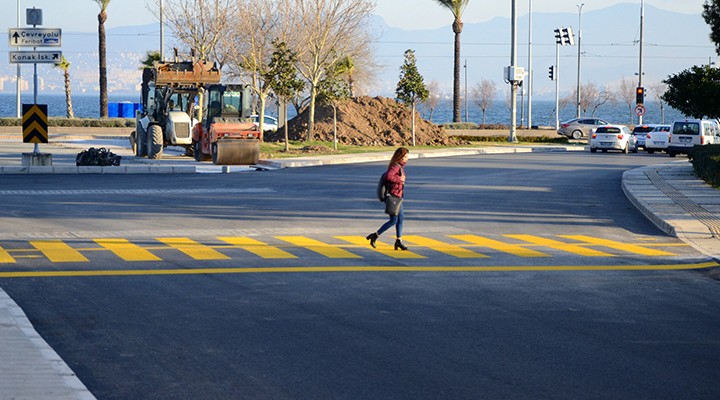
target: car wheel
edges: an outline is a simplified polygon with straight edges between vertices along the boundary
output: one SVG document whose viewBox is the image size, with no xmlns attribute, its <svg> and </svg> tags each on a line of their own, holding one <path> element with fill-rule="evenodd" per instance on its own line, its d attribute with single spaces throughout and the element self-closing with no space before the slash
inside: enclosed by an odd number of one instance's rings
<svg viewBox="0 0 720 400">
<path fill-rule="evenodd" d="M 673 151 L 668 151 L 668 155 L 671 157 L 676 157 L 676 153 Z"/>
<path fill-rule="evenodd" d="M 578 140 L 582 138 L 583 136 L 582 132 L 578 130 L 574 130 L 571 135 L 573 139 Z"/>
<path fill-rule="evenodd" d="M 604 153 L 607 153 L 608 150 L 606 149 L 602 149 L 603 154 Z"/>
<path fill-rule="evenodd" d="M 592 153 L 596 153 L 597 151 L 597 149 L 595 148 L 590 148 L 590 152 Z"/>
<path fill-rule="evenodd" d="M 647 153 L 650 154 L 654 154 L 654 150 L 647 150 Z"/>
<path fill-rule="evenodd" d="M 634 153 L 638 153 L 639 149 L 637 145 L 636 145 L 633 150 L 632 152 Z"/>
</svg>

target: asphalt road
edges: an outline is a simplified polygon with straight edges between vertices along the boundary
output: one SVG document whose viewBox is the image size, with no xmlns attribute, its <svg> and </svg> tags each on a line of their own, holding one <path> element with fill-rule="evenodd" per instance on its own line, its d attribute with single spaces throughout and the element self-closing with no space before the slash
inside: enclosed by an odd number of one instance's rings
<svg viewBox="0 0 720 400">
<path fill-rule="evenodd" d="M 719 398 L 718 282 L 702 271 L 682 268 L 704 262 L 703 256 L 676 239 L 665 236 L 630 205 L 619 187 L 623 170 L 665 160 L 663 156 L 577 153 L 507 155 L 414 160 L 408 166 L 405 237 L 411 252 L 385 251 L 393 236 L 384 234 L 379 252 L 370 249 L 363 237 L 384 222 L 380 203 L 373 199 L 375 182 L 385 166 L 372 164 L 232 174 L 181 176 L 6 176 L 0 183 L 0 245 L 6 256 L 0 272 L 0 286 L 24 309 L 34 326 L 99 399 L 154 398 L 322 399 L 633 398 L 642 399 Z"/>
</svg>

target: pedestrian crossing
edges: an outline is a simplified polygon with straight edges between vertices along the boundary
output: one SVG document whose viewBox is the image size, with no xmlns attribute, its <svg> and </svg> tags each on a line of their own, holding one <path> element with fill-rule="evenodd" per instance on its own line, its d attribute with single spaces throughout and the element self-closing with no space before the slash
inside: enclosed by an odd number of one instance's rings
<svg viewBox="0 0 720 400">
<path fill-rule="evenodd" d="M 523 234 L 504 234 L 491 237 L 472 234 L 460 234 L 435 237 L 412 235 L 403 237 L 404 242 L 410 247 L 409 251 L 395 251 L 391 240 L 387 242 L 378 241 L 376 250 L 371 248 L 364 236 L 336 236 L 320 239 L 300 235 L 260 238 L 245 236 L 220 236 L 212 238 L 195 239 L 183 237 L 162 237 L 140 240 L 132 240 L 124 238 L 97 238 L 85 240 L 72 240 L 48 239 L 6 243 L 0 241 L 0 264 L 12 264 L 24 259 L 46 259 L 52 263 L 85 263 L 99 253 L 108 254 L 117 259 L 127 262 L 157 262 L 180 255 L 196 260 L 207 261 L 237 260 L 252 257 L 260 259 L 289 259 L 308 258 L 308 254 L 329 259 L 360 259 L 380 256 L 401 260 L 444 258 L 471 259 L 483 259 L 505 256 L 524 258 L 544 258 L 565 255 L 584 257 L 613 257 L 631 255 L 649 257 L 670 257 L 678 255 L 677 251 L 686 245 L 673 239 L 663 242 L 656 242 L 638 239 L 639 243 L 634 243 L 584 235 L 569 235 L 543 236 Z"/>
</svg>

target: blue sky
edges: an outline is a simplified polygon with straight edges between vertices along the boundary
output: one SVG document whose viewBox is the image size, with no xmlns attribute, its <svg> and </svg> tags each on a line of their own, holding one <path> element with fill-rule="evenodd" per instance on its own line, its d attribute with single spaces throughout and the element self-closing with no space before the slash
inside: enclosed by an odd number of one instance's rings
<svg viewBox="0 0 720 400">
<path fill-rule="evenodd" d="M 17 4 L 20 3 L 21 17 L 21 26 L 25 25 L 25 9 L 35 7 L 43 10 L 44 27 L 79 32 L 97 30 L 97 16 L 99 8 L 94 0 L 3 0 L 4 12 L 0 14 L 0 26 L 5 27 L 17 26 Z M 390 26 L 406 29 L 434 28 L 452 24 L 452 15 L 441 7 L 433 0 L 377 0 L 376 14 L 384 18 Z M 109 5 L 107 27 L 149 24 L 157 21 L 148 6 L 155 7 L 156 0 L 111 0 Z M 583 12 L 602 8 L 619 3 L 636 3 L 640 7 L 640 0 L 534 0 L 532 4 L 534 12 L 577 12 L 577 5 L 584 3 Z M 510 17 L 510 1 L 484 0 L 471 0 L 462 18 L 466 22 L 477 22 L 486 21 L 499 16 Z M 702 12 L 703 0 L 646 0 L 645 4 L 672 11 L 690 14 L 698 14 Z M 527 14 L 530 0 L 517 0 L 517 11 L 519 15 Z"/>
</svg>

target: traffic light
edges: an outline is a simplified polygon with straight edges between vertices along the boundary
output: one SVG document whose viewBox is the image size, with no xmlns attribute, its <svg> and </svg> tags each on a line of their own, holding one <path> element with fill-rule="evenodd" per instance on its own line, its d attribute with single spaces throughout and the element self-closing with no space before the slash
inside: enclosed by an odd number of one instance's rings
<svg viewBox="0 0 720 400">
<path fill-rule="evenodd" d="M 636 92 L 636 104 L 641 105 L 639 104 L 644 104 L 644 98 L 645 94 L 644 89 L 643 87 L 637 87 Z"/>
<path fill-rule="evenodd" d="M 555 70 L 554 66 L 550 66 L 549 69 L 549 77 L 552 81 L 556 80 L 555 71 Z"/>
<path fill-rule="evenodd" d="M 562 29 L 563 37 L 562 44 L 565 45 L 570 45 L 570 46 L 574 45 L 574 35 L 571 27 L 567 27 Z"/>
<path fill-rule="evenodd" d="M 561 44 L 562 46 L 562 34 L 560 29 L 555 29 L 554 32 L 555 34 L 556 44 Z"/>
</svg>

